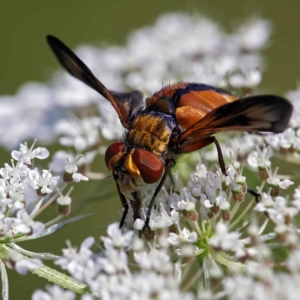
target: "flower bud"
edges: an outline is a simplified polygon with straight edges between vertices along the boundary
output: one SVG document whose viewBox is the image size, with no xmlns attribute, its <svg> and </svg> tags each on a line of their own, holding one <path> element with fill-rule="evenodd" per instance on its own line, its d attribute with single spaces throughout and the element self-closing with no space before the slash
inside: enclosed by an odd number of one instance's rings
<svg viewBox="0 0 300 300">
<path fill-rule="evenodd" d="M 261 166 L 259 166 L 258 169 L 258 175 L 259 179 L 261 179 L 263 181 L 267 180 L 269 177 L 269 173 L 268 173 L 266 168 Z"/>
<path fill-rule="evenodd" d="M 208 212 L 207 215 L 209 219 L 212 219 L 214 215 L 212 212 Z"/>
<path fill-rule="evenodd" d="M 67 183 L 69 183 L 73 182 L 72 174 L 67 172 L 65 172 L 63 176 L 63 180 Z"/>
<path fill-rule="evenodd" d="M 57 189 L 57 190 L 60 195 L 60 197 L 58 197 L 56 201 L 57 201 L 57 206 L 59 216 L 60 215 L 67 215 L 70 213 L 71 209 L 71 203 L 72 201 L 69 195 L 73 189 L 73 187 L 71 187 L 65 196 L 63 195 L 59 189 Z"/>
<path fill-rule="evenodd" d="M 229 222 L 231 218 L 230 212 L 228 211 L 222 211 L 221 215 L 223 220 L 226 222 Z"/>
<path fill-rule="evenodd" d="M 287 232 L 284 232 L 277 235 L 277 242 L 281 245 L 286 245 L 288 237 L 288 236 Z"/>
<path fill-rule="evenodd" d="M 243 263 L 241 264 L 245 264 L 245 263 L 249 258 L 250 257 L 246 254 L 243 256 L 238 257 L 238 262 Z"/>
<path fill-rule="evenodd" d="M 288 149 L 289 153 L 293 153 L 292 154 L 296 152 L 296 149 L 292 146 Z"/>
<path fill-rule="evenodd" d="M 232 189 L 232 195 L 234 200 L 238 202 L 242 202 L 244 199 L 244 195 L 245 193 L 243 192 L 243 188 L 240 184 L 234 183 L 232 185 L 231 191 Z"/>
<path fill-rule="evenodd" d="M 192 202 L 188 202 L 184 210 L 182 211 L 183 215 L 193 221 L 196 221 L 198 219 L 198 215 L 195 209 L 195 204 Z"/>
<path fill-rule="evenodd" d="M 244 194 L 247 192 L 247 187 L 246 178 L 247 177 L 243 176 L 239 175 L 241 176 L 237 176 L 236 181 L 237 184 L 241 185 L 241 189 Z"/>
<path fill-rule="evenodd" d="M 276 197 L 279 196 L 280 188 L 279 186 L 275 187 L 272 187 L 270 193 L 270 194 L 272 197 Z"/>
<path fill-rule="evenodd" d="M 221 187 L 222 191 L 226 192 L 226 191 L 228 187 L 226 184 L 226 176 L 223 174 L 222 173 L 221 180 Z"/>
<path fill-rule="evenodd" d="M 288 154 L 289 153 L 289 149 L 288 148 L 284 148 L 280 147 L 280 153 L 283 154 Z"/>
<path fill-rule="evenodd" d="M 239 191 L 232 191 L 233 199 L 238 202 L 242 202 L 244 199 L 244 194 L 241 190 Z"/>
<path fill-rule="evenodd" d="M 277 197 L 279 194 L 280 189 L 279 182 L 280 184 L 280 179 L 276 177 L 270 177 L 267 179 L 267 183 L 268 185 L 271 189 L 270 195 L 273 197 Z"/>
<path fill-rule="evenodd" d="M 293 219 L 291 215 L 288 213 L 285 215 L 285 224 L 287 225 L 291 225 Z"/>
<path fill-rule="evenodd" d="M 36 191 L 36 192 L 38 196 L 42 196 L 42 197 L 46 195 L 47 194 L 42 192 L 42 187 L 39 187 Z"/>
<path fill-rule="evenodd" d="M 217 205 L 215 205 L 210 208 L 210 209 L 213 214 L 218 214 L 220 211 L 220 207 Z"/>
<path fill-rule="evenodd" d="M 174 224 L 172 224 L 169 228 L 169 232 L 172 233 L 178 234 L 178 227 Z"/>
<path fill-rule="evenodd" d="M 57 204 L 58 214 L 61 215 L 68 215 L 70 213 L 71 209 L 71 198 L 67 196 L 62 196 L 57 198 Z"/>
<path fill-rule="evenodd" d="M 225 192 L 226 192 L 228 187 L 227 188 L 226 182 L 221 182 L 221 190 Z"/>
<path fill-rule="evenodd" d="M 198 219 L 198 215 L 196 211 L 190 211 L 189 213 L 188 211 L 187 217 L 192 221 L 197 221 Z"/>
<path fill-rule="evenodd" d="M 57 206 L 58 214 L 61 215 L 67 215 L 69 214 L 71 210 L 71 206 L 69 205 L 59 205 Z"/>
</svg>

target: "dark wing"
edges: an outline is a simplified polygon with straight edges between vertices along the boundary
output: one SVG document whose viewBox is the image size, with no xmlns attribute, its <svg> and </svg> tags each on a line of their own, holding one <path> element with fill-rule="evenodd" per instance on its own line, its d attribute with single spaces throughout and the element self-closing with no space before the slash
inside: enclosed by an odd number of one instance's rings
<svg viewBox="0 0 300 300">
<path fill-rule="evenodd" d="M 293 109 L 292 105 L 285 99 L 279 96 L 267 95 L 263 95 L 261 96 L 252 96 L 240 99 L 234 102 L 229 103 L 215 109 L 195 124 L 182 133 L 180 137 L 173 142 L 177 143 L 187 140 L 188 144 L 203 138 L 217 132 L 228 131 L 241 131 L 252 132 L 257 131 L 279 133 L 284 131 L 288 125 Z"/>
<path fill-rule="evenodd" d="M 143 100 L 143 95 L 141 91 L 135 90 L 135 91 L 124 93 L 119 92 L 111 91 L 110 92 L 114 98 L 115 98 L 125 115 L 128 121 L 129 119 L 130 121 L 131 116 L 138 110 L 145 105 L 144 101 Z"/>
<path fill-rule="evenodd" d="M 47 41 L 58 60 L 61 64 L 71 75 L 80 80 L 98 92 L 110 102 L 116 111 L 124 128 L 128 128 L 131 115 L 133 111 L 143 106 L 143 97 L 142 93 L 138 91 L 134 91 L 130 93 L 121 93 L 109 91 L 94 75 L 86 65 L 75 55 L 73 51 L 69 49 L 66 45 L 54 36 L 48 35 L 47 37 Z"/>
</svg>

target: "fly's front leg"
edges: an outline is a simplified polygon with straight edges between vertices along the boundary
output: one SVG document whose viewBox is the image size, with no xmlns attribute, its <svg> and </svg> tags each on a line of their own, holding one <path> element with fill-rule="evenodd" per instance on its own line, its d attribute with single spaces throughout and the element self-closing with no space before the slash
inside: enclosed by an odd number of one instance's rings
<svg viewBox="0 0 300 300">
<path fill-rule="evenodd" d="M 133 220 L 135 223 L 136 219 L 141 219 L 141 213 L 140 215 L 142 203 L 141 198 L 141 193 L 137 191 L 137 192 L 132 193 L 133 200 L 130 200 L 130 202 L 133 212 Z M 140 238 L 141 236 L 141 232 L 140 230 L 138 234 Z"/>
<path fill-rule="evenodd" d="M 155 200 L 159 192 L 163 186 L 170 171 L 173 166 L 174 166 L 175 162 L 173 159 L 167 159 L 165 163 L 165 168 L 164 173 L 161 180 L 154 193 L 152 197 L 147 211 L 146 218 L 144 226 L 142 230 L 142 233 L 144 233 L 147 228 L 151 233 L 151 231 L 149 225 L 151 213 L 153 207 L 155 202 Z"/>
<path fill-rule="evenodd" d="M 141 196 L 140 192 L 134 192 L 133 194 L 132 192 L 133 200 L 130 200 L 130 203 L 133 211 L 133 215 L 134 223 L 137 218 L 141 219 L 141 213 L 140 215 L 141 207 Z"/>
<path fill-rule="evenodd" d="M 120 200 L 124 209 L 121 220 L 119 226 L 119 228 L 122 228 L 125 222 L 126 217 L 128 213 L 129 207 L 128 203 L 125 197 L 120 191 L 118 184 L 117 183 L 117 188 Z"/>
</svg>

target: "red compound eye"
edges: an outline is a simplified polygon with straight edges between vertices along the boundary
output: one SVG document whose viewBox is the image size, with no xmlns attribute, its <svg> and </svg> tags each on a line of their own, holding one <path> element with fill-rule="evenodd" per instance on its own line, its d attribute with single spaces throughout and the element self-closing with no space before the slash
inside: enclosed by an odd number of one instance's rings
<svg viewBox="0 0 300 300">
<path fill-rule="evenodd" d="M 109 163 L 109 162 L 112 157 L 120 153 L 125 148 L 125 144 L 121 142 L 117 142 L 115 143 L 114 143 L 107 148 L 105 155 L 105 161 L 107 168 Z"/>
<path fill-rule="evenodd" d="M 145 150 L 139 149 L 135 149 L 134 154 L 133 152 L 132 158 L 138 169 L 144 182 L 150 184 L 158 181 L 161 177 L 164 168 L 163 165 L 162 161 L 156 156 L 150 152 Z"/>
</svg>

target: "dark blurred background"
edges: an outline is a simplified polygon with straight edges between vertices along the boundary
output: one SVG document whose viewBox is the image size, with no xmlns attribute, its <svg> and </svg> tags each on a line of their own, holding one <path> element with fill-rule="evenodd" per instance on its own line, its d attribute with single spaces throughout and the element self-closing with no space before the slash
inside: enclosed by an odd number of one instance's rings
<svg viewBox="0 0 300 300">
<path fill-rule="evenodd" d="M 300 49 L 299 36 L 300 20 L 299 16 L 300 4 L 299 0 L 278 1 L 266 0 L 253 0 L 249 1 L 239 0 L 220 0 L 212 1 L 190 0 L 186 1 L 178 0 L 169 1 L 163 0 L 141 1 L 137 0 L 123 1 L 103 1 L 93 0 L 85 1 L 71 0 L 29 1 L 0 1 L 0 29 L 1 35 L 0 58 L 0 95 L 16 93 L 19 86 L 28 81 L 47 81 L 51 76 L 53 70 L 59 68 L 57 63 L 45 42 L 45 35 L 50 34 L 58 36 L 72 48 L 79 44 L 86 43 L 102 45 L 107 44 L 114 44 L 123 45 L 128 34 L 134 29 L 153 24 L 157 17 L 166 12 L 184 11 L 192 14 L 199 13 L 214 19 L 228 29 L 232 28 L 250 16 L 257 16 L 269 19 L 272 23 L 274 28 L 270 46 L 264 52 L 266 58 L 267 70 L 260 88 L 280 94 L 295 88 L 299 77 L 300 62 L 299 57 Z M 20 246 L 33 251 L 50 252 L 60 255 L 67 239 L 71 240 L 72 244 L 78 246 L 84 238 L 91 235 L 96 238 L 105 233 L 106 226 L 119 218 L 118 213 L 120 206 L 116 196 L 116 192 L 111 178 L 103 181 L 80 185 L 80 189 L 72 194 L 77 196 L 73 214 L 94 213 L 89 217 L 72 224 L 53 235 L 34 242 L 25 243 Z M 44 287 L 46 282 L 36 276 L 31 275 L 23 277 L 10 270 L 9 275 L 11 299 L 30 299 L 32 293 L 35 289 Z M 9 162 L 10 153 L 3 153 L 0 166 L 5 162 Z M 44 215 L 45 220 L 49 220 L 55 213 L 55 207 Z M 100 159 L 98 171 L 106 171 Z M 108 194 L 115 195 L 113 200 Z"/>
</svg>

